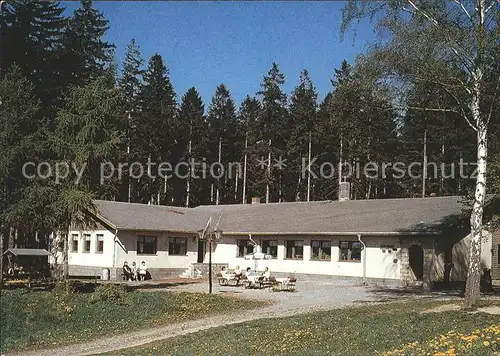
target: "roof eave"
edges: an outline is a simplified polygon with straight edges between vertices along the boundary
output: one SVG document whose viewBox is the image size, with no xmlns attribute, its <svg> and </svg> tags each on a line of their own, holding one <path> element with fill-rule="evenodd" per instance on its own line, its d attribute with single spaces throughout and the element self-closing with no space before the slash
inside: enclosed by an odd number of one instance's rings
<svg viewBox="0 0 500 356">
<path fill-rule="evenodd" d="M 306 235 L 329 236 L 356 236 L 360 235 L 369 236 L 433 236 L 441 234 L 441 231 L 408 231 L 376 232 L 333 232 L 278 232 L 238 231 L 240 232 L 232 231 L 222 231 L 223 235 L 231 236 L 246 235 L 250 234 L 255 235 L 267 236 L 278 235 Z"/>
</svg>

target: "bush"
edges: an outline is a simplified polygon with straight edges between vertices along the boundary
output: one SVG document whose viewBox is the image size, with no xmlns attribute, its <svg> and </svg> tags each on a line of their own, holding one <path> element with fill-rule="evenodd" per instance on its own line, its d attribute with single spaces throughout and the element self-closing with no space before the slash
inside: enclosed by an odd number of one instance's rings
<svg viewBox="0 0 500 356">
<path fill-rule="evenodd" d="M 104 284 L 98 286 L 95 291 L 92 295 L 91 300 L 92 303 L 95 303 L 104 301 L 109 302 L 109 301 L 114 302 L 123 303 L 125 299 L 125 294 L 128 292 L 125 286 L 117 284 Z"/>
</svg>

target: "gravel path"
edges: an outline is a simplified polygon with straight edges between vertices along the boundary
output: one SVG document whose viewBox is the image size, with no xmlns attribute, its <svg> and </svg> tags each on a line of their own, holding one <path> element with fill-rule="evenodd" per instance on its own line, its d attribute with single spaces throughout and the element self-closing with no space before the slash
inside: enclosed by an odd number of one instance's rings
<svg viewBox="0 0 500 356">
<path fill-rule="evenodd" d="M 39 356 L 93 355 L 142 345 L 152 342 L 220 326 L 235 324 L 258 319 L 288 316 L 313 311 L 340 308 L 359 302 L 368 301 L 375 301 L 379 299 L 367 289 L 345 281 L 324 279 L 326 280 L 298 281 L 298 291 L 294 293 L 280 292 L 271 292 L 267 290 L 247 290 L 240 288 L 215 286 L 215 293 L 220 293 L 236 295 L 243 298 L 250 298 L 256 301 L 272 301 L 273 305 L 263 307 L 246 313 L 236 312 L 221 314 L 190 321 L 128 333 L 127 335 L 116 335 L 81 343 L 44 350 L 25 351 L 18 353 L 8 353 L 7 355 Z M 208 289 L 205 283 L 182 286 L 169 289 L 172 290 L 198 292 L 204 292 Z"/>
</svg>

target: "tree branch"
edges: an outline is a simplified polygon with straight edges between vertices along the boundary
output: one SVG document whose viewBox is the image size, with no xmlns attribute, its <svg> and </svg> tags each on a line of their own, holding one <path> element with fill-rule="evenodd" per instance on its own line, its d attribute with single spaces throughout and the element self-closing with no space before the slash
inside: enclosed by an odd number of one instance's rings
<svg viewBox="0 0 500 356">
<path fill-rule="evenodd" d="M 495 4 L 496 3 L 500 3 L 500 0 L 492 0 L 491 4 L 490 5 L 486 7 L 485 12 L 485 14 L 487 14 Z"/>
<path fill-rule="evenodd" d="M 459 5 L 463 11 L 472 23 L 473 22 L 472 17 L 468 11 L 463 4 L 464 3 L 460 0 L 450 0 L 453 2 Z"/>
<path fill-rule="evenodd" d="M 441 28 L 447 40 L 450 44 L 450 49 L 460 60 L 469 73 L 472 74 L 474 65 L 473 61 L 469 59 L 465 56 L 460 55 L 457 49 L 452 45 L 453 41 L 446 35 L 447 31 L 441 26 L 439 22 L 425 11 L 417 6 L 412 0 L 407 0 L 410 5 L 419 13 L 423 16 L 435 26 Z"/>
<path fill-rule="evenodd" d="M 436 112 L 451 112 L 460 115 L 464 116 L 465 119 L 469 126 L 475 131 L 477 131 L 477 129 L 464 114 L 463 110 L 462 108 L 462 113 L 461 113 L 454 109 L 436 108 L 430 108 L 411 106 L 397 107 L 395 106 L 396 109 L 402 109 L 402 110 L 406 109 L 410 109 L 423 111 Z"/>
</svg>

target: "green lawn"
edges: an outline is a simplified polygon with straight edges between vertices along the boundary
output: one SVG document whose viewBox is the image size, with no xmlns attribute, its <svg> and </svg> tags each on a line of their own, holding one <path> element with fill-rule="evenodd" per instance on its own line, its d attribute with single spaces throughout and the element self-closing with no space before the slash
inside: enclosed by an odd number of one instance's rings
<svg viewBox="0 0 500 356">
<path fill-rule="evenodd" d="M 314 313 L 278 319 L 261 320 L 227 327 L 222 327 L 174 338 L 140 347 L 113 353 L 115 355 L 258 355 L 266 354 L 325 355 L 381 355 L 391 350 L 400 349 L 391 355 L 419 355 L 426 354 L 421 350 L 416 352 L 414 346 L 403 347 L 404 344 L 417 341 L 427 350 L 427 345 L 436 345 L 435 350 L 449 350 L 452 346 L 451 339 L 463 337 L 464 348 L 454 350 L 456 355 L 493 355 L 500 350 L 497 343 L 500 342 L 500 316 L 480 313 L 474 314 L 461 311 L 420 314 L 422 310 L 442 304 L 444 302 L 414 301 L 409 303 L 404 303 L 364 306 L 356 308 Z M 449 331 L 456 331 L 464 334 L 453 334 L 432 342 L 433 338 Z M 464 335 L 469 335 L 475 331 L 478 337 L 466 339 Z M 484 331 L 490 325 L 498 326 Z"/>
<path fill-rule="evenodd" d="M 100 292 L 77 293 L 49 292 L 31 292 L 24 290 L 14 290 L 2 291 L 0 299 L 1 307 L 1 351 L 28 347 L 45 346 L 86 340 L 112 333 L 124 332 L 129 329 L 145 328 L 202 317 L 211 314 L 238 309 L 248 309 L 252 307 L 252 302 L 226 296 L 192 293 L 123 291 L 112 287 Z"/>
</svg>

